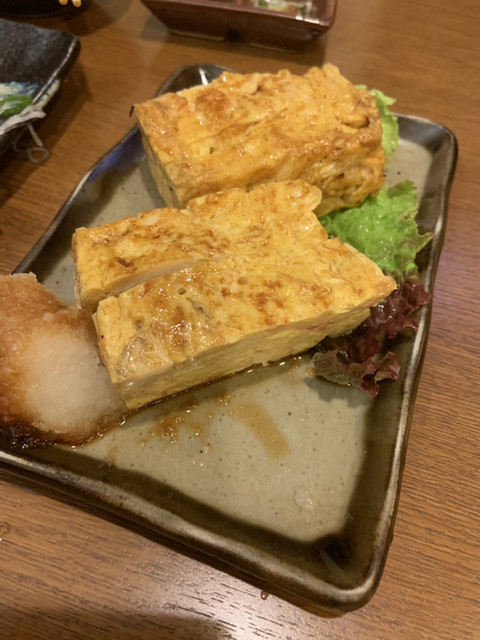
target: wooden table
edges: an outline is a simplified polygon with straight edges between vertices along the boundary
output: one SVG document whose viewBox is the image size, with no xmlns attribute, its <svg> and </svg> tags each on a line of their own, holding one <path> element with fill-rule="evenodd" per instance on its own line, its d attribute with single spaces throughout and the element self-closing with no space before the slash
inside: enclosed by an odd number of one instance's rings
<svg viewBox="0 0 480 640">
<path fill-rule="evenodd" d="M 273 71 L 285 67 L 297 72 L 329 60 L 354 82 L 365 82 L 397 97 L 396 110 L 429 118 L 452 129 L 459 140 L 460 155 L 451 198 L 446 240 L 437 276 L 430 336 L 415 409 L 394 539 L 380 586 L 372 600 L 363 608 L 337 618 L 322 616 L 320 610 L 271 595 L 264 599 L 259 586 L 210 567 L 192 554 L 186 555 L 96 511 L 81 509 L 74 499 L 63 499 L 2 467 L 0 473 L 0 639 L 103 638 L 150 640 L 164 638 L 205 640 L 265 638 L 303 639 L 463 639 L 480 637 L 479 469 L 480 405 L 478 388 L 480 359 L 479 322 L 480 168 L 479 139 L 480 83 L 480 15 L 477 0 L 428 0 L 392 2 L 377 0 L 339 0 L 336 23 L 328 36 L 303 54 L 286 54 L 249 47 L 237 42 L 218 43 L 173 35 L 136 0 L 97 1 L 67 20 L 59 16 L 33 20 L 36 24 L 73 32 L 81 39 L 82 53 L 37 130 L 51 155 L 43 164 L 34 165 L 12 151 L 0 158 L 0 273 L 9 273 L 40 237 L 82 176 L 131 126 L 130 105 L 153 95 L 165 77 L 182 64 L 202 62 L 219 63 L 241 71 Z"/>
</svg>

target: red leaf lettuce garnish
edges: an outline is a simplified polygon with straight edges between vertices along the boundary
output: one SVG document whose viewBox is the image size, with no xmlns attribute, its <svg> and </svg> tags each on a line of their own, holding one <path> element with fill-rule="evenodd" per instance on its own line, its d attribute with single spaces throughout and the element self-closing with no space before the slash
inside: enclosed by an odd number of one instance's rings
<svg viewBox="0 0 480 640">
<path fill-rule="evenodd" d="M 335 338 L 327 338 L 317 345 L 318 351 L 313 354 L 313 362 L 317 376 L 338 384 L 352 386 L 368 392 L 373 397 L 377 395 L 379 390 L 378 382 L 385 379 L 398 380 L 400 369 L 397 356 L 389 350 L 382 356 L 381 351 L 385 352 L 389 342 L 399 335 L 415 331 L 418 325 L 413 313 L 430 300 L 430 296 L 425 290 L 419 278 L 415 276 L 398 283 L 398 288 L 386 299 L 371 309 L 370 317 L 349 335 Z"/>
</svg>

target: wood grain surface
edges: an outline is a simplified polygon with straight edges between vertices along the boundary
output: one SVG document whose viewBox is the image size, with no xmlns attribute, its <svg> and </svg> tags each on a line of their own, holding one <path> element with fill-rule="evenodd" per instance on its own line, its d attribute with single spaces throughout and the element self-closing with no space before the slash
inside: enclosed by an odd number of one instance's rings
<svg viewBox="0 0 480 640">
<path fill-rule="evenodd" d="M 38 25 L 74 32 L 81 40 L 80 56 L 36 130 L 51 154 L 45 162 L 34 165 L 12 149 L 0 158 L 0 273 L 10 273 L 43 233 L 85 172 L 131 128 L 129 109 L 134 102 L 152 97 L 166 76 L 185 63 L 212 62 L 243 71 L 275 71 L 285 66 L 295 72 L 331 61 L 352 81 L 378 87 L 397 98 L 396 110 L 429 118 L 449 127 L 458 138 L 460 154 L 451 196 L 447 233 L 436 281 L 430 336 L 413 419 L 394 538 L 380 585 L 372 600 L 361 609 L 339 617 L 327 617 L 313 607 L 292 600 L 244 577 L 216 568 L 162 540 L 37 483 L 35 479 L 19 476 L 6 466 L 0 468 L 0 640 L 142 639 L 243 640 L 247 639 L 416 640 L 466 640 L 480 637 L 479 453 L 480 279 L 480 122 L 480 9 L 477 0 L 339 0 L 336 21 L 330 33 L 304 54 L 287 54 L 250 47 L 236 41 L 218 42 L 172 35 L 138 0 L 99 0 L 90 2 L 83 11 L 32 20 Z"/>
</svg>

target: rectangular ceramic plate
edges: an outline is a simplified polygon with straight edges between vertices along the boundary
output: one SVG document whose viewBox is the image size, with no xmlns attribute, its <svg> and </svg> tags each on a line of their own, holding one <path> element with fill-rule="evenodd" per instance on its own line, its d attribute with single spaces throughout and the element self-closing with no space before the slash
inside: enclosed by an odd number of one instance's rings
<svg viewBox="0 0 480 640">
<path fill-rule="evenodd" d="M 336 10 L 336 0 L 141 0 L 173 33 L 223 40 L 229 37 L 239 38 L 244 42 L 250 45 L 281 50 L 302 50 L 332 27 Z"/>
<path fill-rule="evenodd" d="M 347 610 L 360 606 L 371 597 L 379 581 L 391 538 L 415 395 L 428 330 L 430 307 L 421 308 L 419 329 L 414 337 L 399 340 L 395 346 L 402 365 L 400 380 L 384 384 L 375 400 L 365 393 L 320 382 L 310 375 L 310 354 L 273 366 L 256 369 L 187 393 L 142 412 L 126 424 L 83 448 L 58 447 L 18 452 L 0 449 L 0 462 L 36 474 L 37 479 L 53 479 L 58 486 L 89 497 L 99 504 L 166 536 L 246 572 L 275 587 L 332 609 Z M 74 271 L 70 254 L 71 234 L 78 225 L 96 225 L 162 204 L 149 172 L 137 127 L 100 160 L 79 184 L 44 237 L 17 269 L 35 272 L 41 281 L 65 298 L 72 300 Z M 452 133 L 435 123 L 413 117 L 399 116 L 401 145 L 387 171 L 390 184 L 409 177 L 419 187 L 420 205 L 418 224 L 435 235 L 420 257 L 420 270 L 427 289 L 431 291 L 445 228 L 448 195 L 456 162 L 456 142 Z M 222 71 L 208 64 L 183 67 L 165 83 L 160 91 L 175 90 L 210 81 Z"/>
<path fill-rule="evenodd" d="M 72 34 L 43 28 L 27 23 L 16 22 L 0 18 L 0 97 L 4 97 L 2 90 L 2 83 L 18 83 L 20 93 L 28 93 L 31 97 L 34 104 L 44 108 L 59 87 L 61 80 L 68 72 L 79 54 L 80 44 L 76 36 Z M 0 154 L 10 147 L 24 130 L 25 125 L 19 124 L 4 133 L 0 133 Z M 5 120 L 0 117 L 0 125 Z"/>
</svg>

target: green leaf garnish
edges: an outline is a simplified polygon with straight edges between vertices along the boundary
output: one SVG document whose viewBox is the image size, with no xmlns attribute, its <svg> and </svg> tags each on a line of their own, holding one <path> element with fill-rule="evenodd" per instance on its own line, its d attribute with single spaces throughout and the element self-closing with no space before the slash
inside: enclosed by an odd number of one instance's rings
<svg viewBox="0 0 480 640">
<path fill-rule="evenodd" d="M 9 96 L 0 100 L 0 117 L 9 117 L 20 113 L 28 106 L 32 105 L 33 101 L 31 97 L 26 95 L 16 95 L 14 96 Z"/>
</svg>

